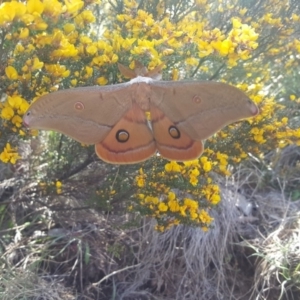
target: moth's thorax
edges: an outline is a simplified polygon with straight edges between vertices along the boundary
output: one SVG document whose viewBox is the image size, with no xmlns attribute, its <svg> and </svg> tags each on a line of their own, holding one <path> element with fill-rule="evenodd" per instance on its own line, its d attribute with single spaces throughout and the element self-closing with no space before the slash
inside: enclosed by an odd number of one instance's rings
<svg viewBox="0 0 300 300">
<path fill-rule="evenodd" d="M 149 83 L 153 82 L 153 79 L 149 77 L 137 76 L 137 77 L 130 80 L 129 83 L 129 84 L 140 83 Z"/>
<path fill-rule="evenodd" d="M 139 107 L 144 111 L 148 111 L 151 109 L 150 108 L 151 86 L 147 83 L 150 82 L 145 80 L 138 81 L 134 81 L 134 79 L 130 81 L 132 83 L 131 87 L 132 93 L 132 101 L 138 104 Z M 143 77 L 138 77 L 136 78 L 144 79 L 148 79 L 153 80 L 151 78 Z"/>
</svg>

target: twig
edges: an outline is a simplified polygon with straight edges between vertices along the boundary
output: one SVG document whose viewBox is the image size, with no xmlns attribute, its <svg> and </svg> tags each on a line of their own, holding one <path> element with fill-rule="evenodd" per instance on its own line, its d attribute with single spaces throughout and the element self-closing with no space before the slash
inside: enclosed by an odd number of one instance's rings
<svg viewBox="0 0 300 300">
<path fill-rule="evenodd" d="M 104 281 L 113 276 L 117 274 L 127 270 L 133 268 L 137 267 L 141 265 L 141 263 L 134 265 L 125 267 L 125 268 L 115 271 L 114 271 L 111 273 L 102 278 L 101 280 L 97 282 L 92 284 L 94 286 L 96 286 L 100 284 Z"/>
</svg>

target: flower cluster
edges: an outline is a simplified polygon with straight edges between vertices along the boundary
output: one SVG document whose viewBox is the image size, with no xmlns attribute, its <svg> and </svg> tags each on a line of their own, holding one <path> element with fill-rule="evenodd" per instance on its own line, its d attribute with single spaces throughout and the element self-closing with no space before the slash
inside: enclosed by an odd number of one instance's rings
<svg viewBox="0 0 300 300">
<path fill-rule="evenodd" d="M 1 153 L 0 154 L 0 160 L 5 163 L 11 162 L 9 163 L 14 164 L 16 163 L 16 162 L 20 157 L 14 148 L 13 149 L 9 143 L 7 143 L 5 147 Z"/>
<path fill-rule="evenodd" d="M 246 24 L 242 24 L 239 18 L 232 18 L 232 29 L 227 36 L 223 33 L 220 29 L 216 28 L 210 31 L 205 30 L 203 31 L 198 44 L 199 57 L 205 57 L 213 53 L 228 58 L 228 65 L 232 67 L 237 65 L 237 60 L 248 60 L 251 56 L 252 51 L 258 47 L 257 38 L 258 40 L 258 35 L 252 27 Z"/>
<path fill-rule="evenodd" d="M 46 195 L 47 195 L 55 191 L 56 194 L 62 194 L 62 188 L 63 186 L 62 182 L 57 180 L 56 182 L 50 182 L 40 181 L 38 185 L 40 190 Z"/>
<path fill-rule="evenodd" d="M 21 116 L 25 113 L 29 106 L 28 102 L 23 98 L 19 95 L 11 95 L 13 96 L 8 96 L 6 101 L 2 104 L 0 104 L 1 112 L 1 118 L 6 121 L 9 121 L 12 125 L 12 127 L 11 127 L 14 132 L 18 132 L 21 136 L 25 134 L 23 130 L 21 129 L 22 123 L 22 118 Z"/>
<path fill-rule="evenodd" d="M 205 208 L 199 208 L 199 202 L 190 198 L 179 199 L 174 192 L 170 191 L 167 196 L 163 199 L 159 199 L 158 197 L 146 196 L 143 194 L 138 195 L 140 202 L 140 204 L 146 207 L 152 212 L 151 216 L 156 218 L 158 221 L 157 230 L 163 231 L 169 228 L 174 225 L 177 225 L 181 223 L 192 224 L 196 225 L 201 226 L 205 232 L 211 224 L 214 219 L 210 216 Z"/>
<path fill-rule="evenodd" d="M 161 230 L 166 229 L 173 225 L 182 224 L 188 224 L 199 225 L 206 231 L 213 220 L 210 216 L 208 210 L 218 204 L 221 199 L 219 186 L 213 183 L 213 179 L 209 176 L 215 173 L 224 174 L 224 167 L 228 164 L 226 155 L 218 152 L 216 155 L 207 148 L 204 155 L 198 159 L 181 163 L 173 161 L 168 162 L 164 165 L 159 163 L 156 168 L 152 171 L 151 176 L 147 171 L 147 175 L 141 167 L 138 174 L 135 179 L 138 190 L 137 197 L 138 201 L 137 206 L 142 206 L 141 210 L 146 209 L 145 213 L 156 218 L 159 224 L 158 229 Z"/>
</svg>

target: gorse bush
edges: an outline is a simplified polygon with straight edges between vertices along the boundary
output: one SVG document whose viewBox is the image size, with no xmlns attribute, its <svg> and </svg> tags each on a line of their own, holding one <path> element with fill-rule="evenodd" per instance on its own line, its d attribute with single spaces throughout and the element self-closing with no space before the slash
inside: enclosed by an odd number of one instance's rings
<svg viewBox="0 0 300 300">
<path fill-rule="evenodd" d="M 164 62 L 163 80 L 178 80 L 188 78 L 223 81 L 236 86 L 245 92 L 260 107 L 260 114 L 254 118 L 228 126 L 206 141 L 204 154 L 197 160 L 183 163 L 169 162 L 154 156 L 149 162 L 137 165 L 135 178 L 131 183 L 135 185 L 133 201 L 129 209 L 155 217 L 158 221 L 158 229 L 163 230 L 169 226 L 180 223 L 198 225 L 207 230 L 213 221 L 208 211 L 220 202 L 220 190 L 215 180 L 217 175 L 228 176 L 233 167 L 248 157 L 249 153 L 255 156 L 263 156 L 267 151 L 293 144 L 300 144 L 300 130 L 297 112 L 300 101 L 298 56 L 300 52 L 300 42 L 296 35 L 300 28 L 300 6 L 297 1 L 280 0 L 252 1 L 235 0 L 221 1 L 214 0 L 178 1 L 128 1 L 31 0 L 3 2 L 0 7 L 0 56 L 1 100 L 0 109 L 1 125 L 0 158 L 2 162 L 14 164 L 22 158 L 18 151 L 18 139 L 29 139 L 37 131 L 25 131 L 22 126 L 22 117 L 31 102 L 46 93 L 78 86 L 105 85 L 124 81 L 117 68 L 117 61 L 133 68 L 135 59 L 152 69 Z M 120 187 L 116 186 L 98 192 L 110 196 L 118 194 Z M 64 191 L 59 182 L 59 192 Z"/>
</svg>

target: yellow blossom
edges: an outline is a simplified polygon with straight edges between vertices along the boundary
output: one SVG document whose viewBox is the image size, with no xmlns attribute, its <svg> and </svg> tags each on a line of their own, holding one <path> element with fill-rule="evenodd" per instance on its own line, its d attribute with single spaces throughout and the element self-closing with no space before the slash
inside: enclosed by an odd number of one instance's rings
<svg viewBox="0 0 300 300">
<path fill-rule="evenodd" d="M 213 220 L 213 218 L 209 216 L 209 215 L 206 211 L 202 209 L 199 213 L 199 219 L 202 223 L 206 224 L 210 224 Z"/>
<path fill-rule="evenodd" d="M 67 34 L 71 33 L 75 31 L 75 25 L 72 23 L 68 23 L 66 24 L 65 24 L 63 28 L 65 33 Z"/>
<path fill-rule="evenodd" d="M 103 77 L 98 77 L 96 81 L 98 85 L 105 85 L 109 82 L 108 81 L 105 77 L 101 76 Z"/>
<path fill-rule="evenodd" d="M 22 97 L 22 102 L 19 107 L 18 110 L 18 114 L 23 115 L 24 115 L 26 111 L 27 111 L 29 107 L 29 103 L 24 99 Z"/>
<path fill-rule="evenodd" d="M 215 194 L 211 196 L 210 201 L 213 205 L 216 205 L 220 202 L 221 198 L 219 194 Z"/>
<path fill-rule="evenodd" d="M 76 13 L 84 6 L 84 2 L 81 0 L 64 0 L 67 12 L 72 15 Z"/>
<path fill-rule="evenodd" d="M 198 208 L 198 202 L 194 200 L 189 198 L 185 198 L 184 200 L 184 204 L 188 209 L 197 210 Z"/>
<path fill-rule="evenodd" d="M 12 121 L 12 122 L 15 126 L 19 128 L 20 127 L 22 126 L 22 118 L 18 115 L 14 115 L 11 121 Z"/>
<path fill-rule="evenodd" d="M 203 169 L 206 173 L 207 172 L 211 171 L 212 167 L 212 163 L 210 161 L 206 161 L 203 165 Z"/>
<path fill-rule="evenodd" d="M 187 167 L 192 167 L 190 166 L 199 167 L 199 161 L 198 159 L 194 159 L 196 160 L 184 161 L 184 165 Z"/>
<path fill-rule="evenodd" d="M 143 176 L 137 176 L 136 178 L 137 186 L 141 188 L 145 186 L 145 177 Z"/>
<path fill-rule="evenodd" d="M 20 31 L 19 37 L 20 39 L 24 39 L 28 38 L 29 34 L 29 29 L 27 28 L 21 28 Z"/>
<path fill-rule="evenodd" d="M 41 69 L 44 65 L 44 63 L 39 60 L 40 59 L 36 57 L 33 59 L 32 68 L 31 67 L 32 71 Z"/>
<path fill-rule="evenodd" d="M 18 79 L 18 73 L 16 69 L 12 66 L 9 66 L 5 68 L 5 73 L 7 77 L 11 80 L 15 80 Z"/>
<path fill-rule="evenodd" d="M 15 10 L 11 2 L 5 2 L 0 5 L 0 26 L 13 21 L 16 14 Z"/>
<path fill-rule="evenodd" d="M 61 188 L 62 186 L 62 185 L 61 181 L 56 181 L 56 188 Z"/>
<path fill-rule="evenodd" d="M 172 71 L 172 80 L 177 81 L 179 78 L 179 70 L 176 68 L 175 67 Z"/>
<path fill-rule="evenodd" d="M 6 120 L 10 120 L 14 115 L 14 110 L 10 107 L 6 107 L 2 109 L 1 113 L 1 117 Z"/>
<path fill-rule="evenodd" d="M 163 202 L 160 202 L 158 206 L 158 210 L 162 212 L 166 212 L 168 210 L 168 206 Z"/>
<path fill-rule="evenodd" d="M 190 214 L 190 216 L 191 220 L 195 220 L 198 216 L 198 215 L 195 211 L 191 211 Z"/>
<path fill-rule="evenodd" d="M 94 16 L 92 11 L 88 10 L 84 10 L 81 14 L 82 17 L 85 23 L 92 23 L 96 21 L 96 20 L 95 16 Z"/>
<path fill-rule="evenodd" d="M 165 165 L 165 170 L 168 172 L 180 172 L 182 168 L 177 162 L 173 161 L 170 162 Z"/>
<path fill-rule="evenodd" d="M 145 203 L 157 205 L 159 202 L 159 201 L 158 197 L 147 196 L 145 199 Z"/>
<path fill-rule="evenodd" d="M 171 201 L 172 201 L 176 199 L 176 194 L 173 192 L 169 192 L 168 195 L 168 200 Z"/>
<path fill-rule="evenodd" d="M 27 3 L 27 10 L 30 14 L 34 14 L 41 15 L 44 10 L 44 4 L 39 0 L 28 0 Z"/>
<path fill-rule="evenodd" d="M 95 55 L 97 53 L 98 49 L 96 45 L 92 44 L 88 45 L 86 48 L 86 52 L 91 55 Z"/>
<path fill-rule="evenodd" d="M 175 200 L 170 200 L 169 202 L 168 200 L 168 205 L 171 212 L 176 212 L 180 210 L 180 206 L 178 202 Z"/>
<path fill-rule="evenodd" d="M 17 160 L 21 158 L 18 154 L 15 149 L 11 148 L 11 145 L 8 143 L 7 143 L 3 151 L 0 155 L 0 160 L 5 163 L 11 162 L 9 163 L 15 164 Z"/>
<path fill-rule="evenodd" d="M 195 176 L 196 177 L 200 175 L 199 169 L 197 168 L 192 168 L 194 169 L 190 170 L 190 175 Z"/>
</svg>

